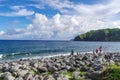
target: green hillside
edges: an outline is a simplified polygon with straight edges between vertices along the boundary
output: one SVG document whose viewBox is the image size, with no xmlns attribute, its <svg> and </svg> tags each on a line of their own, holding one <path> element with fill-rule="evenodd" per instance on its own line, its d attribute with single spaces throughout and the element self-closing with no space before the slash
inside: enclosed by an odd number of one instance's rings
<svg viewBox="0 0 120 80">
<path fill-rule="evenodd" d="M 74 41 L 120 41 L 120 29 L 116 28 L 112 29 L 107 29 L 93 30 L 88 32 L 77 36 L 74 38 Z"/>
</svg>

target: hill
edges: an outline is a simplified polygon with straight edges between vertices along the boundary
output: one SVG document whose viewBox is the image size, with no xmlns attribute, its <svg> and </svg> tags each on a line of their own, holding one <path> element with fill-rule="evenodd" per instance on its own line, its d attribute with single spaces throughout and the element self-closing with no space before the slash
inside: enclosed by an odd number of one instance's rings
<svg viewBox="0 0 120 80">
<path fill-rule="evenodd" d="M 93 30 L 83 34 L 81 34 L 77 36 L 72 40 L 77 41 L 120 41 L 120 29 L 116 28 L 112 29 L 107 29 Z"/>
</svg>

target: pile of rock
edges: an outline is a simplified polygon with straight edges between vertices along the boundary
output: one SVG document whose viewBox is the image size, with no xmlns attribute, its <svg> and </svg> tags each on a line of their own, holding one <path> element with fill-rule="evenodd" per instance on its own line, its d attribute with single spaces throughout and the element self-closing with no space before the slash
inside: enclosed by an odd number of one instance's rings
<svg viewBox="0 0 120 80">
<path fill-rule="evenodd" d="M 105 68 L 104 64 L 109 63 L 114 63 L 115 61 L 119 61 L 120 59 L 119 57 L 115 57 L 115 56 L 120 54 L 115 53 L 107 54 L 101 57 L 95 57 L 95 55 L 88 53 L 90 54 L 79 54 L 72 56 L 59 56 L 47 58 L 38 59 L 34 59 L 30 60 L 30 59 L 15 61 L 10 62 L 0 63 L 0 80 L 33 80 L 70 80 L 72 78 L 74 80 L 84 79 L 83 80 L 89 79 L 89 80 L 94 78 L 95 76 L 99 76 L 101 71 Z M 110 56 L 109 60 L 104 57 L 106 55 L 110 55 Z M 111 55 L 112 54 L 112 57 Z"/>
</svg>

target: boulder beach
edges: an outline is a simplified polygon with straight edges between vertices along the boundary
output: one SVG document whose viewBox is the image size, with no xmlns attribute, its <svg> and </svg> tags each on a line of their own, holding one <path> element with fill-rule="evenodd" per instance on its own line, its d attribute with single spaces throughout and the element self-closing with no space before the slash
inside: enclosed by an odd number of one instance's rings
<svg viewBox="0 0 120 80">
<path fill-rule="evenodd" d="M 120 65 L 120 53 L 115 52 L 117 53 L 102 53 L 102 56 L 96 56 L 96 55 L 92 53 L 88 53 L 82 54 L 84 53 L 79 53 L 72 55 L 64 55 L 45 58 L 31 59 L 22 59 L 14 61 L 8 62 L 6 62 L 0 63 L 0 80 L 108 80 L 104 77 L 110 74 L 108 70 L 114 67 L 115 66 L 119 67 Z M 111 78 L 110 80 L 112 80 Z"/>
</svg>

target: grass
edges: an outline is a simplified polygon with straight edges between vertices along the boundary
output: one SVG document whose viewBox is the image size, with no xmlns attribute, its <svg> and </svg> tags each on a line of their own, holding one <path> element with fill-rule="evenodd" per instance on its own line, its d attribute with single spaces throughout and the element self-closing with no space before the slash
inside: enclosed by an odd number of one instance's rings
<svg viewBox="0 0 120 80">
<path fill-rule="evenodd" d="M 1 73 L 3 73 L 1 69 L 0 72 Z"/>
<path fill-rule="evenodd" d="M 116 64 L 118 67 L 119 63 L 120 62 L 115 62 L 115 66 Z"/>
<path fill-rule="evenodd" d="M 0 80 L 4 80 L 4 78 L 2 77 L 0 77 Z"/>
<path fill-rule="evenodd" d="M 35 75 L 39 74 L 38 70 L 32 70 L 34 69 L 31 70 L 29 71 L 34 73 L 34 75 Z"/>
<path fill-rule="evenodd" d="M 52 72 L 48 71 L 46 72 L 50 75 L 52 75 Z"/>
<path fill-rule="evenodd" d="M 4 78 L 2 77 L 0 77 L 0 80 L 4 80 Z M 2 69 L 1 71 L 0 69 L 0 74 L 3 73 Z"/>
<path fill-rule="evenodd" d="M 67 75 L 68 75 L 70 80 L 73 80 L 74 79 L 72 74 L 73 72 L 68 70 L 66 74 Z"/>
<path fill-rule="evenodd" d="M 67 75 L 68 75 L 70 80 L 74 80 L 73 73 L 73 72 L 68 70 L 66 74 Z M 79 70 L 81 69 L 78 68 L 77 71 L 81 73 L 79 74 L 85 75 L 87 73 Z M 77 80 L 81 80 L 83 79 L 79 79 Z"/>
<path fill-rule="evenodd" d="M 85 75 L 87 73 L 85 72 L 80 70 L 80 68 L 78 68 L 77 71 L 80 72 L 81 75 Z"/>
<path fill-rule="evenodd" d="M 120 80 L 120 66 L 115 65 L 117 64 L 113 64 L 108 66 L 110 67 L 106 70 L 108 74 L 103 77 L 103 80 Z"/>
</svg>

